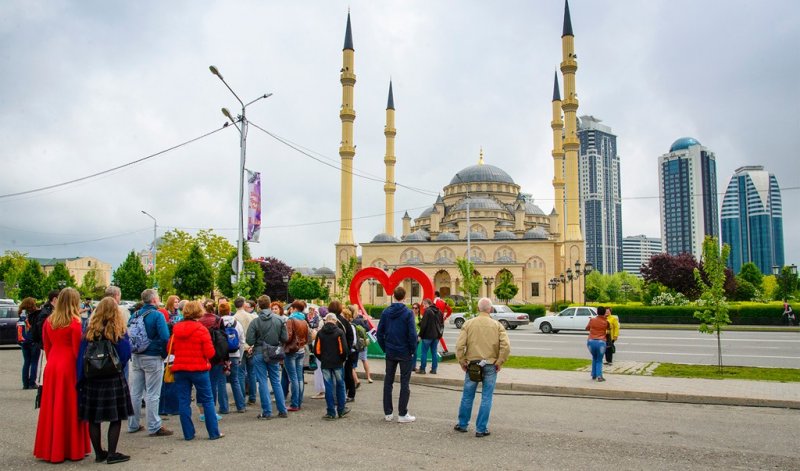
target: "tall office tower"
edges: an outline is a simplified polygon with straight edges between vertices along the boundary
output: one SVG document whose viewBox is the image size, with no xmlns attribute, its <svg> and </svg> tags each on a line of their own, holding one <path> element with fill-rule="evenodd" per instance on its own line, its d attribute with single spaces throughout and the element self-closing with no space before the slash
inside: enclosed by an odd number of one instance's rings
<svg viewBox="0 0 800 471">
<path fill-rule="evenodd" d="M 722 242 L 730 245 L 731 249 L 728 265 L 737 274 L 744 263 L 754 262 L 764 274 L 770 274 L 772 265 L 784 266 L 784 251 L 782 217 L 782 209 L 780 189 L 775 175 L 764 170 L 763 166 L 745 166 L 737 169 L 731 179 L 723 199 L 721 214 Z"/>
<path fill-rule="evenodd" d="M 641 277 L 641 266 L 649 262 L 650 258 L 654 255 L 662 253 L 662 243 L 660 238 L 651 238 L 644 235 L 638 235 L 636 236 L 628 236 L 624 238 L 622 243 L 623 249 L 623 270 L 631 274 Z"/>
<path fill-rule="evenodd" d="M 612 274 L 622 270 L 623 261 L 620 174 L 620 161 L 617 151 L 617 136 L 613 134 L 611 129 L 594 116 L 581 116 L 578 125 L 578 137 L 580 142 L 579 165 L 579 188 L 581 223 L 586 245 L 586 260 L 592 263 L 595 269 L 605 274 Z"/>
<path fill-rule="evenodd" d="M 690 253 L 699 259 L 702 254 L 702 247 L 705 236 L 719 237 L 719 226 L 715 155 L 693 138 L 685 137 L 675 141 L 670 148 L 669 152 L 659 157 L 659 186 L 662 246 L 665 252 L 674 255 Z"/>
</svg>

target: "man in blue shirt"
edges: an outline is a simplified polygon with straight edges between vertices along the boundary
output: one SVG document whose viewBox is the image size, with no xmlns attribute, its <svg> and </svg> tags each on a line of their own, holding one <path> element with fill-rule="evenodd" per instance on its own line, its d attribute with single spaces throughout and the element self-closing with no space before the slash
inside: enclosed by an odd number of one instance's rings
<svg viewBox="0 0 800 471">
<path fill-rule="evenodd" d="M 393 421 L 392 391 L 395 374 L 399 364 L 400 370 L 400 391 L 398 409 L 398 423 L 410 423 L 415 421 L 415 417 L 408 413 L 408 404 L 410 396 L 410 380 L 412 369 L 412 357 L 416 350 L 417 344 L 417 334 L 412 312 L 403 302 L 407 291 L 402 287 L 396 287 L 393 294 L 394 302 L 382 312 L 377 331 L 377 341 L 385 353 L 385 361 L 386 369 L 384 381 L 383 403 L 386 422 Z"/>
<path fill-rule="evenodd" d="M 150 343 L 143 352 L 133 354 L 130 363 L 130 375 L 129 379 L 132 403 L 136 412 L 128 420 L 128 433 L 136 433 L 145 427 L 140 425 L 140 407 L 143 396 L 146 404 L 147 429 L 150 436 L 168 436 L 174 433 L 162 426 L 162 421 L 158 413 L 159 409 L 160 394 L 163 380 L 164 366 L 163 360 L 166 356 L 169 337 L 169 329 L 164 315 L 158 311 L 159 301 L 157 291 L 153 289 L 145 289 L 141 296 L 144 306 L 132 316 L 129 322 L 129 326 L 139 317 L 144 317 L 144 326 Z"/>
</svg>

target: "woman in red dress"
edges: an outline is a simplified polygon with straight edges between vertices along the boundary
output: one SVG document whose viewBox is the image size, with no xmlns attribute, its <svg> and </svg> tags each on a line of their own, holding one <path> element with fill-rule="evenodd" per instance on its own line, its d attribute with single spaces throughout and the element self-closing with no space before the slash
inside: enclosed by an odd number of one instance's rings
<svg viewBox="0 0 800 471">
<path fill-rule="evenodd" d="M 82 333 L 79 309 L 80 295 L 74 288 L 67 288 L 62 290 L 58 297 L 55 309 L 44 323 L 42 338 L 47 361 L 44 372 L 42 394 L 34 450 L 34 457 L 53 463 L 63 462 L 66 458 L 74 461 L 81 460 L 91 452 L 88 423 L 79 420 L 78 411 L 77 379 L 76 364 L 80 346 Z"/>
</svg>

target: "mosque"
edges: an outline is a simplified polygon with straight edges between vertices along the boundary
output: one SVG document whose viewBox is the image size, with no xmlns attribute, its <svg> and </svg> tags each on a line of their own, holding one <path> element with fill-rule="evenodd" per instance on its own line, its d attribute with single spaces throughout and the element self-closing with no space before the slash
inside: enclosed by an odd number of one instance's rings
<svg viewBox="0 0 800 471">
<path fill-rule="evenodd" d="M 553 163 L 554 209 L 547 215 L 521 188 L 508 173 L 496 166 L 485 163 L 482 149 L 477 164 L 459 170 L 444 188 L 440 196 L 414 219 L 406 212 L 402 219 L 402 232 L 399 238 L 395 236 L 394 220 L 395 168 L 395 107 L 391 82 L 389 86 L 385 131 L 385 230 L 368 242 L 361 243 L 361 267 L 374 266 L 390 271 L 396 267 L 408 265 L 418 267 L 430 276 L 442 296 L 462 295 L 456 258 L 469 256 L 483 281 L 479 295 L 493 297 L 494 282 L 505 272 L 510 272 L 519 290 L 512 303 L 548 304 L 556 299 L 571 298 L 571 292 L 582 293 L 583 280 L 578 275 L 569 290 L 565 284 L 555 291 L 550 283 L 552 279 L 569 279 L 569 274 L 585 260 L 585 247 L 580 225 L 578 190 L 578 157 L 579 145 L 576 116 L 578 105 L 575 83 L 577 65 L 569 6 L 565 1 L 562 37 L 562 61 L 560 66 L 564 87 L 564 99 L 560 93 L 558 72 L 555 77 L 552 101 Z M 353 38 L 348 14 L 341 71 L 342 103 L 340 114 L 342 125 L 342 140 L 339 152 L 341 160 L 341 226 L 336 251 L 337 277 L 343 264 L 351 257 L 358 257 L 352 229 L 352 172 L 355 147 L 353 141 L 355 72 Z M 361 294 L 364 302 L 382 304 L 390 300 L 380 285 L 364 283 Z M 406 290 L 418 301 L 421 294 L 415 282 L 405 280 Z"/>
</svg>

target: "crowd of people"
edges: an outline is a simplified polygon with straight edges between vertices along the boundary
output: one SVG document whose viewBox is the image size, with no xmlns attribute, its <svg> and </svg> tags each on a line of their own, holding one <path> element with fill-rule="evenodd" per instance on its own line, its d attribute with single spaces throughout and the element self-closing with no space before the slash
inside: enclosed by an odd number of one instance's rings
<svg viewBox="0 0 800 471">
<path fill-rule="evenodd" d="M 299 300 L 285 306 L 264 295 L 255 300 L 246 300 L 190 301 L 170 296 L 163 308 L 156 290 L 144 290 L 140 304 L 132 312 L 120 305 L 120 290 L 112 286 L 96 307 L 87 309 L 75 288 L 51 292 L 41 309 L 30 297 L 22 301 L 20 312 L 23 389 L 38 389 L 39 414 L 33 456 L 52 463 L 82 460 L 94 450 L 95 462 L 118 463 L 131 459 L 117 449 L 124 420 L 128 433 L 146 432 L 150 437 L 170 437 L 174 432 L 163 425 L 164 417 L 178 414 L 184 440 L 194 440 L 193 401 L 210 440 L 223 438 L 219 423 L 230 410 L 228 391 L 229 386 L 237 413 L 246 413 L 248 406 L 259 405 L 258 421 L 284 417 L 303 408 L 305 393 L 304 368 L 314 369 L 314 394 L 309 397 L 326 400 L 325 421 L 346 417 L 360 384 L 356 370 L 362 362 L 368 383 L 372 383 L 366 351 L 369 343 L 375 339 L 385 353 L 386 369 L 383 392 L 383 406 L 386 422 L 395 420 L 392 396 L 396 370 L 401 370 L 397 423 L 412 423 L 416 418 L 408 411 L 411 372 L 425 372 L 429 352 L 432 359 L 432 375 L 437 370 L 437 344 L 442 338 L 444 317 L 435 300 L 422 300 L 423 313 L 416 316 L 406 303 L 402 286 L 394 290 L 392 303 L 383 312 L 377 328 L 358 308 L 334 301 L 318 310 Z M 490 435 L 487 428 L 494 378 L 511 350 L 505 330 L 489 316 L 491 302 L 485 298 L 479 302 L 480 314 L 465 324 L 456 348 L 457 359 L 465 372 L 465 387 L 455 430 L 466 431 L 478 381 L 485 381 L 475 436 Z M 478 362 L 483 373 L 480 379 L 472 378 L 468 372 Z M 420 368 L 416 368 L 417 344 L 422 343 Z M 101 430 L 103 422 L 108 423 L 104 447 Z"/>
</svg>

